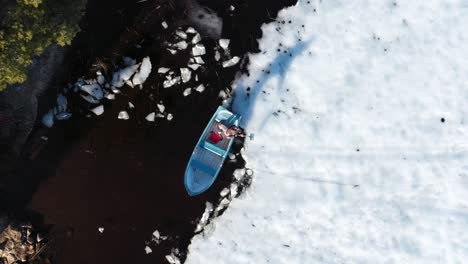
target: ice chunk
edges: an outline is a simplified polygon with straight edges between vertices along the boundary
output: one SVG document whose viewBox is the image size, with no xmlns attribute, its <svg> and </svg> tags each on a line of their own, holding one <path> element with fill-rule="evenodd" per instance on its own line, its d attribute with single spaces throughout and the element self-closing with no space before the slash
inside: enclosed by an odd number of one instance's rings
<svg viewBox="0 0 468 264">
<path fill-rule="evenodd" d="M 92 84 L 88 85 L 84 85 L 79 88 L 97 100 L 101 100 L 103 98 L 104 94 L 101 88 L 98 84 Z"/>
<path fill-rule="evenodd" d="M 194 34 L 198 32 L 192 27 L 188 27 L 186 31 L 186 33 Z"/>
<path fill-rule="evenodd" d="M 119 88 L 123 86 L 125 81 L 129 80 L 133 74 L 137 71 L 140 65 L 139 64 L 135 64 L 135 65 L 130 66 L 115 72 L 113 75 L 112 82 L 112 86 Z"/>
<path fill-rule="evenodd" d="M 215 57 L 214 55 L 215 61 L 219 61 L 221 59 L 221 55 L 219 51 L 217 49 L 215 52 Z"/>
<path fill-rule="evenodd" d="M 65 95 L 59 94 L 57 98 L 57 104 L 59 111 L 63 111 L 67 110 L 68 101 L 66 97 L 64 96 Z"/>
<path fill-rule="evenodd" d="M 202 65 L 196 64 L 189 64 L 188 67 L 195 71 Z"/>
<path fill-rule="evenodd" d="M 187 34 L 185 32 L 181 31 L 176 31 L 176 35 L 181 38 L 184 39 L 188 38 L 187 37 Z"/>
<path fill-rule="evenodd" d="M 223 90 L 221 90 L 218 95 L 218 97 L 219 97 L 223 99 L 225 99 L 227 96 L 226 92 Z"/>
<path fill-rule="evenodd" d="M 51 109 L 43 116 L 41 121 L 43 125 L 50 128 L 51 127 L 54 125 L 54 117 L 53 110 Z"/>
<path fill-rule="evenodd" d="M 156 117 L 160 118 L 164 118 L 166 116 L 162 115 L 164 114 L 158 113 L 157 112 Z"/>
<path fill-rule="evenodd" d="M 128 120 L 129 118 L 129 116 L 127 112 L 125 111 L 121 111 L 120 113 L 119 111 L 118 118 L 118 119 L 123 120 Z"/>
<path fill-rule="evenodd" d="M 181 264 L 180 260 L 176 255 L 175 257 L 174 253 L 169 254 L 171 255 L 166 255 L 165 257 L 167 261 L 171 264 Z"/>
<path fill-rule="evenodd" d="M 188 83 L 186 82 L 190 81 L 191 77 L 191 73 L 190 69 L 186 68 L 182 68 L 180 69 L 182 81 L 184 83 Z"/>
<path fill-rule="evenodd" d="M 132 81 L 134 85 L 140 85 L 144 83 L 149 76 L 151 72 L 152 68 L 151 62 L 149 57 L 145 57 L 142 61 L 139 71 L 135 74 L 132 80 Z"/>
<path fill-rule="evenodd" d="M 146 116 L 145 119 L 150 122 L 154 122 L 155 120 L 155 112 L 152 112 Z"/>
<path fill-rule="evenodd" d="M 90 95 L 81 95 L 82 98 L 92 104 L 97 104 L 101 101 L 97 100 Z"/>
<path fill-rule="evenodd" d="M 164 29 L 167 29 L 168 27 L 168 25 L 166 21 L 163 21 L 161 24 Z"/>
<path fill-rule="evenodd" d="M 227 50 L 230 43 L 230 40 L 228 39 L 219 39 L 219 44 L 223 50 Z"/>
<path fill-rule="evenodd" d="M 129 102 L 128 101 L 128 105 L 129 109 L 134 109 L 135 107 L 133 103 Z"/>
<path fill-rule="evenodd" d="M 200 93 L 201 93 L 205 90 L 205 86 L 202 84 L 201 84 L 196 88 L 195 89 L 196 91 Z"/>
<path fill-rule="evenodd" d="M 102 75 L 98 75 L 97 78 L 97 82 L 101 85 L 103 85 L 105 82 L 106 81 L 104 76 Z"/>
<path fill-rule="evenodd" d="M 72 114 L 67 112 L 61 112 L 55 115 L 55 119 L 62 121 L 67 120 L 71 118 Z"/>
<path fill-rule="evenodd" d="M 165 109 L 165 106 L 161 103 L 162 104 L 157 104 L 158 109 L 160 113 L 164 113 Z"/>
<path fill-rule="evenodd" d="M 204 60 L 200 57 L 198 56 L 196 57 L 194 57 L 195 62 L 199 64 L 205 64 Z"/>
<path fill-rule="evenodd" d="M 148 254 L 152 253 L 152 249 L 148 246 L 146 246 L 145 249 L 145 253 Z"/>
<path fill-rule="evenodd" d="M 238 184 L 236 183 L 231 183 L 230 188 L 231 197 L 236 197 L 238 193 Z"/>
<path fill-rule="evenodd" d="M 201 40 L 201 36 L 198 32 L 192 39 L 192 44 L 196 44 L 200 42 Z"/>
<path fill-rule="evenodd" d="M 115 98 L 115 94 L 111 93 L 109 93 L 104 96 L 109 100 L 114 100 Z"/>
<path fill-rule="evenodd" d="M 223 198 L 215 210 L 218 212 L 222 210 L 227 207 L 230 203 L 230 200 L 226 198 Z"/>
<path fill-rule="evenodd" d="M 236 169 L 233 174 L 233 176 L 236 178 L 234 179 L 241 180 L 244 176 L 246 171 L 245 168 L 241 168 L 243 169 Z"/>
<path fill-rule="evenodd" d="M 203 229 L 206 225 L 212 212 L 213 212 L 213 204 L 209 202 L 206 202 L 206 207 L 204 212 L 196 228 L 195 233 L 202 231 Z"/>
<path fill-rule="evenodd" d="M 223 197 L 224 197 L 229 194 L 230 190 L 228 188 L 224 188 L 220 193 L 220 196 Z"/>
<path fill-rule="evenodd" d="M 104 234 L 104 228 L 103 227 L 99 227 L 98 230 L 98 232 L 102 234 L 103 232 Z"/>
<path fill-rule="evenodd" d="M 177 52 L 177 50 L 171 49 L 168 48 L 167 50 L 173 55 L 175 55 Z"/>
<path fill-rule="evenodd" d="M 160 232 L 157 230 L 155 230 L 152 235 L 154 236 L 152 237 L 158 240 L 160 239 Z"/>
<path fill-rule="evenodd" d="M 163 86 L 164 88 L 168 88 L 176 84 L 180 83 L 181 78 L 179 77 L 175 77 L 175 78 L 168 80 L 167 80 L 163 82 Z"/>
<path fill-rule="evenodd" d="M 175 46 L 180 50 L 185 50 L 188 46 L 187 42 L 185 41 L 181 41 L 175 44 Z"/>
<path fill-rule="evenodd" d="M 92 109 L 91 108 L 91 112 L 92 112 L 96 115 L 98 116 L 103 114 L 104 112 L 104 106 L 102 105 L 100 105 L 96 107 Z"/>
<path fill-rule="evenodd" d="M 253 170 L 251 169 L 246 169 L 246 175 L 248 176 L 252 176 L 253 174 Z"/>
<path fill-rule="evenodd" d="M 168 113 L 167 118 L 168 121 L 171 121 L 173 119 L 173 115 L 170 113 Z"/>
<path fill-rule="evenodd" d="M 192 48 L 192 52 L 193 56 L 200 56 L 205 54 L 206 53 L 205 46 L 202 44 L 197 44 Z"/>
<path fill-rule="evenodd" d="M 236 157 L 236 155 L 232 153 L 229 153 L 229 158 L 230 160 L 234 160 Z"/>
<path fill-rule="evenodd" d="M 232 5 L 230 5 L 230 11 L 234 11 L 235 9 L 236 8 Z"/>
<path fill-rule="evenodd" d="M 158 73 L 163 74 L 167 73 L 170 69 L 169 68 L 161 67 L 158 69 Z"/>
<path fill-rule="evenodd" d="M 191 94 L 191 88 L 186 88 L 183 93 L 184 96 L 187 96 Z"/>
<path fill-rule="evenodd" d="M 235 56 L 229 60 L 223 62 L 222 65 L 224 68 L 231 67 L 237 64 L 240 60 L 241 59 L 237 56 Z"/>
</svg>

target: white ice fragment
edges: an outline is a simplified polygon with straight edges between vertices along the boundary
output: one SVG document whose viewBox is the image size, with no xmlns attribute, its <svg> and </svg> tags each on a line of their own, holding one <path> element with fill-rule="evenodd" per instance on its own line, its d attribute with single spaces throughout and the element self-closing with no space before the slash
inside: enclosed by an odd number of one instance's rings
<svg viewBox="0 0 468 264">
<path fill-rule="evenodd" d="M 236 8 L 232 5 L 230 5 L 230 11 L 234 11 L 235 9 Z"/>
<path fill-rule="evenodd" d="M 197 44 L 192 48 L 192 52 L 193 56 L 200 56 L 205 54 L 206 53 L 205 46 L 202 44 Z"/>
<path fill-rule="evenodd" d="M 196 228 L 195 233 L 200 232 L 206 225 L 212 212 L 213 212 L 213 204 L 209 202 L 206 202 L 206 207 L 204 212 Z"/>
<path fill-rule="evenodd" d="M 230 188 L 231 197 L 236 197 L 238 193 L 238 184 L 236 183 L 231 183 Z"/>
<path fill-rule="evenodd" d="M 192 44 L 196 44 L 200 42 L 201 40 L 201 36 L 198 32 L 192 39 Z"/>
<path fill-rule="evenodd" d="M 121 111 L 120 113 L 119 111 L 118 118 L 118 119 L 123 120 L 128 120 L 130 118 L 127 112 L 125 111 Z"/>
<path fill-rule="evenodd" d="M 186 31 L 186 33 L 193 34 L 197 33 L 197 31 L 192 27 L 188 27 Z"/>
<path fill-rule="evenodd" d="M 157 230 L 155 230 L 152 235 L 154 236 L 152 237 L 158 240 L 160 239 L 160 232 Z"/>
<path fill-rule="evenodd" d="M 215 57 L 214 55 L 215 61 L 219 61 L 221 59 L 221 55 L 219 51 L 217 49 L 215 52 Z"/>
<path fill-rule="evenodd" d="M 166 116 L 162 115 L 164 114 L 158 113 L 157 112 L 156 117 L 160 118 L 164 118 Z"/>
<path fill-rule="evenodd" d="M 96 107 L 92 109 L 91 108 L 91 112 L 92 112 L 96 115 L 98 116 L 103 114 L 104 112 L 104 106 L 102 105 L 100 105 Z"/>
<path fill-rule="evenodd" d="M 146 246 L 145 249 L 145 253 L 148 254 L 152 253 L 152 249 L 148 246 Z"/>
<path fill-rule="evenodd" d="M 92 84 L 88 85 L 84 85 L 80 87 L 81 90 L 85 92 L 92 97 L 97 100 L 101 100 L 103 98 L 104 94 L 101 88 L 98 84 Z"/>
<path fill-rule="evenodd" d="M 185 41 L 181 41 L 175 44 L 175 46 L 180 50 L 185 50 L 188 46 L 187 42 Z"/>
<path fill-rule="evenodd" d="M 253 174 L 253 170 L 251 169 L 246 169 L 246 175 L 248 176 L 252 176 Z"/>
<path fill-rule="evenodd" d="M 229 158 L 230 160 L 234 160 L 236 157 L 236 155 L 232 153 L 229 153 Z"/>
<path fill-rule="evenodd" d="M 104 228 L 103 227 L 99 227 L 98 230 L 98 232 L 102 234 L 103 232 L 104 234 Z"/>
<path fill-rule="evenodd" d="M 168 113 L 167 118 L 168 121 L 171 121 L 173 119 L 173 115 L 170 113 Z"/>
<path fill-rule="evenodd" d="M 115 72 L 113 75 L 112 82 L 112 86 L 119 88 L 123 86 L 124 85 L 124 81 L 126 81 L 130 79 L 138 69 L 140 65 L 138 64 L 134 64 L 136 65 L 132 65 L 120 70 Z"/>
<path fill-rule="evenodd" d="M 177 50 L 171 49 L 166 49 L 173 55 L 175 55 L 177 52 Z"/>
<path fill-rule="evenodd" d="M 63 111 L 67 110 L 68 101 L 66 97 L 64 96 L 65 95 L 59 94 L 57 98 L 57 104 L 59 111 Z"/>
<path fill-rule="evenodd" d="M 227 50 L 230 43 L 230 39 L 219 39 L 219 44 L 223 50 Z"/>
<path fill-rule="evenodd" d="M 230 200 L 226 198 L 223 198 L 215 210 L 218 212 L 222 210 L 227 207 L 230 203 Z"/>
<path fill-rule="evenodd" d="M 220 193 L 220 196 L 223 197 L 224 197 L 229 194 L 230 190 L 228 188 L 224 188 Z"/>
<path fill-rule="evenodd" d="M 223 99 L 225 99 L 227 96 L 226 92 L 223 90 L 221 90 L 218 95 L 218 97 L 219 97 Z"/>
<path fill-rule="evenodd" d="M 231 67 L 237 64 L 240 60 L 241 59 L 237 56 L 235 56 L 229 60 L 223 62 L 222 65 L 224 68 Z"/>
<path fill-rule="evenodd" d="M 115 100 L 115 94 L 111 93 L 109 93 L 105 95 L 105 98 L 109 100 Z"/>
<path fill-rule="evenodd" d="M 195 71 L 202 65 L 196 64 L 189 64 L 188 67 Z"/>
<path fill-rule="evenodd" d="M 155 112 L 152 112 L 146 116 L 145 119 L 149 122 L 154 122 L 155 120 Z"/>
<path fill-rule="evenodd" d="M 97 82 L 101 85 L 103 85 L 105 82 L 106 81 L 104 76 L 102 75 L 98 75 L 97 78 Z"/>
<path fill-rule="evenodd" d="M 67 120 L 71 118 L 72 114 L 67 112 L 61 112 L 55 115 L 55 119 L 60 120 L 58 121 L 62 121 Z"/>
<path fill-rule="evenodd" d="M 90 85 L 91 84 L 95 84 L 98 82 L 94 79 L 90 79 L 88 80 L 84 80 L 85 83 Z"/>
<path fill-rule="evenodd" d="M 175 257 L 174 253 L 169 254 L 171 255 L 166 255 L 165 257 L 167 261 L 171 264 L 181 264 L 180 260 L 176 255 Z"/>
<path fill-rule="evenodd" d="M 135 105 L 133 103 L 129 102 L 128 101 L 128 105 L 129 109 L 134 109 L 135 107 Z"/>
<path fill-rule="evenodd" d="M 43 116 L 41 121 L 43 125 L 50 128 L 51 127 L 54 125 L 54 117 L 53 110 L 51 109 Z"/>
<path fill-rule="evenodd" d="M 129 87 L 134 88 L 134 83 L 133 85 L 132 81 L 128 80 L 125 80 L 124 83 L 129 86 Z"/>
<path fill-rule="evenodd" d="M 195 76 L 195 81 L 198 82 L 199 80 L 197 73 Z"/>
<path fill-rule="evenodd" d="M 161 24 L 164 29 L 167 29 L 168 27 L 168 25 L 166 21 L 163 21 Z"/>
<path fill-rule="evenodd" d="M 198 56 L 196 57 L 194 57 L 195 62 L 199 64 L 205 64 L 204 60 L 200 57 Z"/>
<path fill-rule="evenodd" d="M 202 84 L 201 84 L 196 88 L 195 89 L 196 91 L 200 93 L 201 93 L 205 90 L 205 86 Z"/>
<path fill-rule="evenodd" d="M 163 86 L 164 88 L 168 88 L 176 84 L 180 83 L 181 78 L 179 77 L 175 77 L 175 78 L 168 80 L 167 80 L 163 82 Z"/>
<path fill-rule="evenodd" d="M 244 176 L 246 171 L 245 168 L 241 168 L 243 169 L 236 169 L 233 174 L 233 175 L 236 179 L 237 180 L 241 180 Z"/>
<path fill-rule="evenodd" d="M 181 38 L 184 39 L 188 38 L 187 37 L 187 34 L 185 32 L 181 31 L 176 31 L 176 35 Z"/>
<path fill-rule="evenodd" d="M 190 81 L 191 77 L 191 73 L 190 69 L 186 68 L 182 68 L 180 69 L 182 81 L 184 83 L 188 83 L 186 82 Z"/>
<path fill-rule="evenodd" d="M 170 69 L 169 68 L 161 67 L 158 69 L 158 73 L 163 74 L 167 73 Z"/>
<path fill-rule="evenodd" d="M 165 109 L 165 106 L 161 103 L 162 104 L 157 104 L 158 109 L 160 113 L 164 113 Z"/>
<path fill-rule="evenodd" d="M 191 88 L 186 88 L 183 93 L 184 96 L 187 96 L 191 94 Z"/>
<path fill-rule="evenodd" d="M 102 72 L 98 70 L 97 72 L 96 70 L 96 76 L 102 76 Z"/>
<path fill-rule="evenodd" d="M 146 58 L 143 58 L 139 71 L 135 74 L 132 80 L 133 84 L 136 85 L 140 85 L 144 83 L 149 76 L 151 72 L 152 68 L 151 62 L 149 57 L 144 57 Z"/>
<path fill-rule="evenodd" d="M 97 100 L 90 95 L 81 95 L 82 98 L 92 104 L 97 104 L 101 101 Z"/>
</svg>

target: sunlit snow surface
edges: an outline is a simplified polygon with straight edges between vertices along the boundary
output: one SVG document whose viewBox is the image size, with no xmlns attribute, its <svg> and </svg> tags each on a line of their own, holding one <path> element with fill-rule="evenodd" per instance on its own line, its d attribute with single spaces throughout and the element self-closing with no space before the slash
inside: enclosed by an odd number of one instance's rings
<svg viewBox="0 0 468 264">
<path fill-rule="evenodd" d="M 186 263 L 468 263 L 468 2 L 460 0 L 370 1 L 327 0 L 323 1 L 301 1 L 295 6 L 281 11 L 277 21 L 263 27 L 263 38 L 260 42 L 261 53 L 251 56 L 250 77 L 244 76 L 236 81 L 234 111 L 243 114 L 247 132 L 255 135 L 254 140 L 246 142 L 247 166 L 254 169 L 253 183 L 247 193 L 232 202 L 227 211 L 193 239 Z M 248 97 L 247 87 L 252 87 Z"/>
</svg>

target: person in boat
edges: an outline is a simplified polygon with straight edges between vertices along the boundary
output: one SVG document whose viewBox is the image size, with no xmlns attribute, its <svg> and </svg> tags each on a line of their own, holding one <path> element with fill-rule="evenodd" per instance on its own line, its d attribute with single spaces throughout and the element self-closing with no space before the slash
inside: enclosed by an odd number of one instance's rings
<svg viewBox="0 0 468 264">
<path fill-rule="evenodd" d="M 228 138 L 237 137 L 245 137 L 245 133 L 242 128 L 239 127 L 235 125 L 230 125 L 232 126 L 228 127 L 224 124 L 222 122 L 218 122 L 218 124 L 217 126 L 219 130 L 219 134 L 220 133 Z"/>
</svg>

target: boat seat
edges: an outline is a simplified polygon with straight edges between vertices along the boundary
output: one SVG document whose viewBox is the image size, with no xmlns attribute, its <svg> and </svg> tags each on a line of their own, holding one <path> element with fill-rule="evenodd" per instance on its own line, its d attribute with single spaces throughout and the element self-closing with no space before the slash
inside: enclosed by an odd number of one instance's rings
<svg viewBox="0 0 468 264">
<path fill-rule="evenodd" d="M 224 156 L 226 152 L 226 151 L 218 147 L 211 143 L 206 141 L 202 141 L 200 145 L 205 149 L 210 151 L 220 156 Z"/>
<path fill-rule="evenodd" d="M 215 175 L 216 171 L 216 170 L 201 162 L 197 160 L 193 160 L 192 159 L 191 164 L 194 168 L 199 169 L 204 172 L 212 176 Z"/>
</svg>

